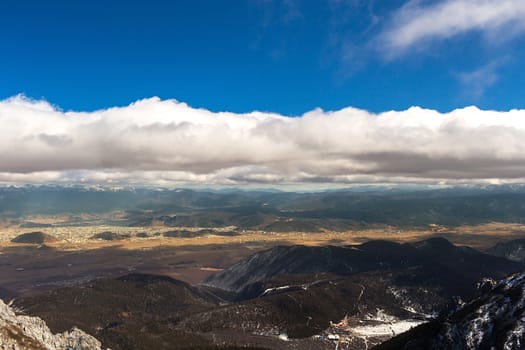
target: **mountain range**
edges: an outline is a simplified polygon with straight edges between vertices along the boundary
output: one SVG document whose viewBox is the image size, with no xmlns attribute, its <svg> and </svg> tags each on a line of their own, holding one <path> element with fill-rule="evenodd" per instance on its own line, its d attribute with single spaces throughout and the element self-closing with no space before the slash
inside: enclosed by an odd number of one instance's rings
<svg viewBox="0 0 525 350">
<path fill-rule="evenodd" d="M 402 226 L 479 224 L 493 221 L 519 223 L 525 215 L 525 187 L 519 186 L 470 187 L 445 189 L 412 188 L 388 189 L 346 190 L 319 192 L 246 191 L 234 190 L 222 191 L 179 189 L 124 188 L 111 190 L 75 187 L 28 186 L 24 187 L 0 187 L 0 209 L 5 219 L 9 218 L 15 222 L 23 216 L 32 215 L 90 214 L 103 215 L 117 210 L 126 214 L 118 219 L 107 219 L 108 223 L 126 226 L 145 226 L 161 221 L 168 226 L 220 227 L 235 226 L 241 229 L 254 229 L 281 232 L 293 231 L 314 232 L 325 230 L 342 230 L 376 224 Z M 31 222 L 19 221 L 23 225 L 40 225 Z"/>
<path fill-rule="evenodd" d="M 45 320 L 53 332 L 61 332 L 76 326 L 100 340 L 104 346 L 114 349 L 227 349 L 238 347 L 253 349 L 332 349 L 337 342 L 340 349 L 362 349 L 378 344 L 419 324 L 430 324 L 456 310 L 479 291 L 478 282 L 483 278 L 499 279 L 523 270 L 523 264 L 465 247 L 456 246 L 441 237 L 407 244 L 384 241 L 373 241 L 358 245 L 335 247 L 279 246 L 257 253 L 206 279 L 201 285 L 195 286 L 167 277 L 135 273 L 117 278 L 105 278 L 17 298 L 12 303 L 17 309 Z"/>
</svg>

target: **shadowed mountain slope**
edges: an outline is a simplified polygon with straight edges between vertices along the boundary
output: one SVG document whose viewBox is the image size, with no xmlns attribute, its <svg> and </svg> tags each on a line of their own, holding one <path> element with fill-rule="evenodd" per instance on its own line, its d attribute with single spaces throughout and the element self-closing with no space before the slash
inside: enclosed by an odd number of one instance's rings
<svg viewBox="0 0 525 350">
<path fill-rule="evenodd" d="M 448 349 L 453 350 L 496 349 L 525 349 L 525 273 L 522 272 L 500 281 L 490 289 L 448 316 L 420 326 L 388 341 L 374 349 L 385 350 Z"/>
<path fill-rule="evenodd" d="M 504 257 L 508 259 L 513 261 L 525 263 L 525 239 L 517 239 L 506 242 L 499 243 L 492 247 L 486 250 L 487 253 L 497 256 Z"/>
<path fill-rule="evenodd" d="M 231 267 L 207 278 L 203 284 L 209 286 L 230 291 L 240 292 L 249 285 L 258 282 L 281 275 L 319 273 L 324 272 L 342 275 L 349 275 L 361 272 L 381 270 L 399 269 L 411 267 L 422 266 L 429 271 L 433 271 L 441 278 L 455 277 L 460 284 L 465 287 L 474 285 L 480 278 L 488 276 L 498 278 L 503 277 L 510 273 L 516 272 L 523 268 L 520 264 L 479 252 L 471 248 L 455 246 L 443 238 L 433 238 L 411 244 L 402 244 L 386 241 L 372 241 L 360 245 L 341 247 L 330 246 L 320 247 L 294 246 L 279 246 L 256 254 L 235 264 Z M 460 295 L 467 292 L 463 290 Z"/>
<path fill-rule="evenodd" d="M 55 332 L 76 325 L 101 340 L 104 346 L 114 349 L 198 349 L 213 346 L 242 346 L 271 349 L 333 349 L 334 344 L 311 336 L 318 335 L 326 337 L 329 332 L 338 332 L 352 348 L 359 349 L 389 339 L 395 332 L 389 330 L 392 324 L 410 326 L 424 322 L 441 312 L 455 308 L 454 297 L 470 298 L 480 277 L 499 278 L 521 270 L 521 264 L 482 253 L 469 248 L 454 246 L 444 239 L 436 238 L 410 244 L 401 244 L 385 241 L 374 241 L 355 246 L 333 247 L 280 246 L 256 254 L 209 278 L 206 286 L 195 287 L 168 277 L 139 274 L 128 275 L 114 279 L 102 279 L 78 285 L 56 289 L 42 294 L 17 299 L 14 304 L 29 314 L 42 317 Z M 366 327 L 378 327 L 387 329 L 386 333 L 374 334 L 366 333 Z M 354 327 L 365 327 L 362 334 L 354 333 Z M 279 336 L 290 338 L 284 342 Z M 345 325 L 334 328 L 339 322 Z"/>
<path fill-rule="evenodd" d="M 217 306 L 218 299 L 204 291 L 168 277 L 139 274 L 133 274 L 114 279 L 100 279 L 81 285 L 56 289 L 43 294 L 16 300 L 15 305 L 29 314 L 40 315 L 54 332 L 61 332 L 74 325 L 97 337 L 104 345 L 113 349 L 126 349 L 167 348 L 165 344 L 183 344 L 199 346 L 209 345 L 207 341 L 196 336 L 171 331 L 168 321 L 175 322 L 183 316 Z"/>
</svg>

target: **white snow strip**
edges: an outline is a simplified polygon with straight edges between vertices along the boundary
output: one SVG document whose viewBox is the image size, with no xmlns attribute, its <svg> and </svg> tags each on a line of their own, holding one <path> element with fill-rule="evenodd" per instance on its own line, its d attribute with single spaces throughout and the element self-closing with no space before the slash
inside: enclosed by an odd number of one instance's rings
<svg viewBox="0 0 525 350">
<path fill-rule="evenodd" d="M 418 320 L 405 320 L 389 323 L 375 325 L 359 326 L 352 329 L 354 333 L 365 336 L 394 336 L 406 332 L 412 328 L 424 323 L 424 321 Z"/>
</svg>

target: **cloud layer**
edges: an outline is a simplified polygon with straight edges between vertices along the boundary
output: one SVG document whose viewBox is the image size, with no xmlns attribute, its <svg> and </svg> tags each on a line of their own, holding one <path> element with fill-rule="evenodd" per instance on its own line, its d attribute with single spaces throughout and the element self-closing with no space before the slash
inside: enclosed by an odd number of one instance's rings
<svg viewBox="0 0 525 350">
<path fill-rule="evenodd" d="M 431 40 L 443 40 L 469 32 L 475 31 L 485 35 L 487 39 L 496 42 L 500 42 L 504 39 L 525 31 L 525 2 L 521 0 L 444 0 L 428 5 L 428 3 L 420 0 L 412 0 L 394 13 L 389 24 L 380 39 L 382 49 L 390 55 L 394 56 L 405 52 L 409 49 Z"/>
<path fill-rule="evenodd" d="M 376 114 L 353 108 L 330 112 L 314 110 L 295 118 L 260 112 L 244 114 L 217 113 L 195 108 L 174 100 L 143 99 L 128 106 L 90 112 L 64 112 L 44 101 L 32 101 L 20 95 L 0 102 L 0 183 L 80 183 L 103 184 L 198 185 L 275 185 L 295 183 L 317 184 L 374 183 L 410 182 L 415 183 L 521 182 L 525 176 L 525 109 L 505 112 L 485 111 L 470 107 L 443 114 L 436 111 L 413 107 L 405 111 Z"/>
</svg>

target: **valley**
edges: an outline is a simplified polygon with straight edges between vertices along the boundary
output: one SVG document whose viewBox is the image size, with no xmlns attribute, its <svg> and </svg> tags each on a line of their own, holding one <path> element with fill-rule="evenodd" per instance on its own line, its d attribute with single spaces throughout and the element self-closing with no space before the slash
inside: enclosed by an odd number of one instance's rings
<svg viewBox="0 0 525 350">
<path fill-rule="evenodd" d="M 176 246 L 158 248 L 141 252 L 129 249 L 103 248 L 86 251 L 60 251 L 36 245 L 27 245 L 24 252 L 13 250 L 7 253 L 32 262 L 9 279 L 8 273 L 2 276 L 6 286 L 19 286 L 11 290 L 2 290 L 4 300 L 11 300 L 16 311 L 43 318 L 54 333 L 61 333 L 74 326 L 90 334 L 112 349 L 147 349 L 153 347 L 160 349 L 212 349 L 216 346 L 226 349 L 234 345 L 250 348 L 273 349 L 367 349 L 420 324 L 430 321 L 443 311 L 456 307 L 453 298 L 468 299 L 482 277 L 502 278 L 523 268 L 521 264 L 466 248 L 455 246 L 441 237 L 407 243 L 377 240 L 355 245 L 279 245 L 261 250 L 238 245 Z M 61 274 L 59 265 L 67 262 L 70 275 Z M 124 267 L 134 260 L 144 264 L 131 269 Z M 182 282 L 180 276 L 185 276 L 195 279 L 192 283 Z M 197 277 L 196 271 L 200 268 L 206 272 Z M 32 278 L 40 282 L 32 285 L 28 283 Z M 26 272 L 30 278 L 24 282 L 23 277 Z"/>
<path fill-rule="evenodd" d="M 142 194 L 148 204 L 132 203 L 134 208 L 111 205 L 96 209 L 82 204 L 75 210 L 55 204 L 63 196 L 71 197 L 70 190 L 44 189 L 46 195 L 30 203 L 37 208 L 4 215 L 0 234 L 0 296 L 17 314 L 41 318 L 53 334 L 60 334 L 76 327 L 101 342 L 102 347 L 116 350 L 181 349 L 370 349 L 392 338 L 393 342 L 411 330 L 434 324 L 461 307 L 481 292 L 479 281 L 484 279 L 499 280 L 524 269 L 522 252 L 525 226 L 519 222 L 498 221 L 501 212 L 491 212 L 475 193 L 465 206 L 478 206 L 483 220 L 468 218 L 456 224 L 448 207 L 457 201 L 440 192 L 433 195 L 443 198 L 439 216 L 435 208 L 419 207 L 429 217 L 409 219 L 402 223 L 385 222 L 379 212 L 386 204 L 376 202 L 373 195 L 331 193 L 311 194 L 166 192 Z M 360 203 L 374 202 L 379 207 L 370 207 L 359 214 L 375 220 L 366 223 L 358 217 L 348 218 L 344 212 L 318 214 L 311 211 L 312 206 L 336 206 L 331 201 L 352 203 L 357 197 Z M 138 195 L 134 193 L 92 193 L 73 190 L 76 196 L 108 196 L 105 200 Z M 46 206 L 50 190 L 56 197 L 51 208 Z M 396 198 L 409 196 L 396 193 L 384 200 L 398 202 Z"/>
<path fill-rule="evenodd" d="M 500 223 L 490 223 L 481 225 L 453 227 L 437 231 L 436 227 L 412 228 L 379 227 L 339 232 L 330 231 L 314 233 L 310 232 L 271 232 L 240 230 L 234 235 L 221 233 L 231 233 L 234 228 L 201 228 L 189 227 L 177 229 L 187 232 L 207 232 L 193 237 L 166 237 L 164 233 L 173 232 L 174 228 L 162 226 L 133 227 L 102 225 L 85 226 L 62 225 L 51 218 L 31 217 L 28 222 L 47 222 L 51 227 L 26 228 L 19 225 L 12 227 L 4 227 L 0 236 L 0 278 L 5 282 L 2 287 L 11 289 L 14 293 L 26 293 L 103 276 L 117 276 L 124 273 L 136 271 L 146 273 L 162 274 L 194 284 L 201 282 L 206 276 L 230 266 L 237 261 L 258 251 L 268 249 L 277 245 L 339 246 L 358 244 L 372 240 L 387 240 L 397 242 L 410 242 L 435 237 L 444 237 L 456 244 L 485 249 L 498 243 L 525 237 L 525 225 Z M 22 243 L 10 242 L 15 238 L 31 232 L 40 232 L 53 239 L 46 241 L 37 240 L 33 243 Z M 106 239 L 92 237 L 109 231 L 117 236 Z"/>
</svg>

